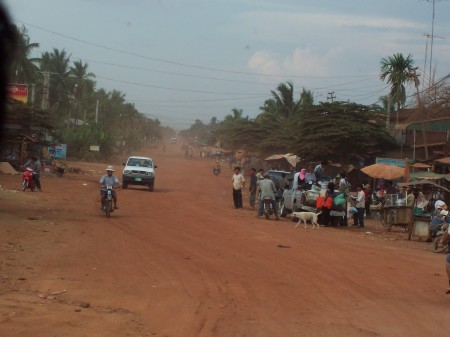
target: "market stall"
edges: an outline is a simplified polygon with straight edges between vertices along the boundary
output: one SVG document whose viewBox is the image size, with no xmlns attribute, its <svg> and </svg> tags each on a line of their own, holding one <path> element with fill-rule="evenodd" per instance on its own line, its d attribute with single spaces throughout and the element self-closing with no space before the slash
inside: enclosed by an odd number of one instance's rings
<svg viewBox="0 0 450 337">
<path fill-rule="evenodd" d="M 432 217 L 432 213 L 413 212 L 410 226 L 408 228 L 408 241 L 413 237 L 417 237 L 420 239 L 429 239 L 429 228 Z M 450 190 L 433 182 L 429 180 L 419 180 L 406 183 L 400 183 L 397 185 L 401 188 L 406 187 L 421 188 L 425 188 L 429 189 L 432 193 L 438 191 L 450 193 Z"/>
<path fill-rule="evenodd" d="M 371 211 L 375 211 L 380 213 L 380 220 L 384 226 L 386 226 L 389 231 L 394 226 L 398 226 L 403 227 L 406 232 L 411 225 L 412 219 L 412 207 L 408 206 L 406 202 L 406 198 L 398 198 L 398 194 L 383 194 L 382 197 L 383 200 L 377 205 L 377 209 L 371 208 Z M 362 167 L 361 171 L 371 177 L 377 179 L 395 180 L 403 177 L 409 180 L 409 165 L 405 165 L 405 168 L 397 166 L 384 164 L 374 164 L 363 168 Z"/>
</svg>

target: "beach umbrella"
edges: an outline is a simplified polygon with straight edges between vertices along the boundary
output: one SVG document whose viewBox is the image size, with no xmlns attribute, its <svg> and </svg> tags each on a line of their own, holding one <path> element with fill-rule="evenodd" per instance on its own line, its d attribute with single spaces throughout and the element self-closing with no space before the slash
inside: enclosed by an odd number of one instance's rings
<svg viewBox="0 0 450 337">
<path fill-rule="evenodd" d="M 405 174 L 405 169 L 401 167 L 391 165 L 381 164 L 374 164 L 365 167 L 361 169 L 362 172 L 373 178 L 381 178 L 389 180 L 397 179 L 403 177 Z"/>
</svg>

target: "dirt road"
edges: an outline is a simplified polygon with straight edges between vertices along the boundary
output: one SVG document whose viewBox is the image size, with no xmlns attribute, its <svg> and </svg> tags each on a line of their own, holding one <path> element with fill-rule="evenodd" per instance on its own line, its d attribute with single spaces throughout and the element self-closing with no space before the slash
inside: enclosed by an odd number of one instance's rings
<svg viewBox="0 0 450 337">
<path fill-rule="evenodd" d="M 118 191 L 120 209 L 107 220 L 99 211 L 97 182 L 106 164 L 71 163 L 82 168 L 86 174 L 69 174 L 63 179 L 48 177 L 42 178 L 43 192 L 12 192 L 19 189 L 20 176 L 0 175 L 0 270 L 0 337 L 97 336 L 120 337 L 127 336 L 208 337 L 369 336 L 447 336 L 450 297 L 442 294 L 447 282 L 444 267 L 444 255 L 432 254 L 427 243 L 408 240 L 400 228 L 389 234 L 374 221 L 369 221 L 366 230 L 323 228 L 316 230 L 297 228 L 287 219 L 278 222 L 256 219 L 247 202 L 242 210 L 233 209 L 230 182 L 231 172 L 227 167 L 218 178 L 212 174 L 212 162 L 206 159 L 185 160 L 177 145 L 169 144 L 166 153 L 145 152 L 136 154 L 151 155 L 158 166 L 154 193 L 138 187 Z M 119 163 L 114 163 L 121 179 Z"/>
</svg>

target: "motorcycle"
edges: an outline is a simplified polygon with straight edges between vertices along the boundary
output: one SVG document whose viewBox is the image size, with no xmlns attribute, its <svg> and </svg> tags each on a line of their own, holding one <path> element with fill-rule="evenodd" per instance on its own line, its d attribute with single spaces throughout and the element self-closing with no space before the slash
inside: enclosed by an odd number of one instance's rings
<svg viewBox="0 0 450 337">
<path fill-rule="evenodd" d="M 441 245 L 440 243 L 442 239 L 442 238 L 447 231 L 448 229 L 448 224 L 444 222 L 440 227 L 437 232 L 432 242 L 432 251 L 436 253 L 439 253 L 446 252 L 448 248 L 448 242 L 445 244 Z"/>
<path fill-rule="evenodd" d="M 22 174 L 22 180 L 23 178 L 22 185 L 22 190 L 24 191 L 28 188 L 30 188 L 31 191 L 34 191 L 33 171 L 31 168 L 27 167 Z"/>
<path fill-rule="evenodd" d="M 109 218 L 111 213 L 112 211 L 113 213 L 113 187 L 110 185 L 108 185 L 103 188 L 102 187 L 102 191 L 106 192 L 106 193 L 102 207 L 106 217 Z"/>
<path fill-rule="evenodd" d="M 266 219 L 270 219 L 271 215 L 275 213 L 274 210 L 272 202 L 273 201 L 269 198 L 264 198 L 263 203 L 264 208 L 263 209 L 263 213 Z"/>
</svg>

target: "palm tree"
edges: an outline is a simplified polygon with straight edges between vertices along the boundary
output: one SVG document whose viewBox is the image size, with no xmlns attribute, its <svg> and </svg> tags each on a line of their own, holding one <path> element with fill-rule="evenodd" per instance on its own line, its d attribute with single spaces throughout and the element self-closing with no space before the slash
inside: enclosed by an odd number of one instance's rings
<svg viewBox="0 0 450 337">
<path fill-rule="evenodd" d="M 288 82 L 284 83 L 280 83 L 277 88 L 278 92 L 272 91 L 271 92 L 276 104 L 277 109 L 277 113 L 285 120 L 292 116 L 294 116 L 298 111 L 299 106 L 299 102 L 295 102 L 294 97 L 294 87 L 292 82 Z"/>
<path fill-rule="evenodd" d="M 73 88 L 76 101 L 75 116 L 75 124 L 77 124 L 79 106 L 84 94 L 85 90 L 85 84 L 87 83 L 91 84 L 87 81 L 95 78 L 94 74 L 87 71 L 88 67 L 88 63 L 84 63 L 80 60 L 78 61 L 74 61 L 73 65 L 70 69 L 70 73 L 71 77 L 74 81 Z"/>
<path fill-rule="evenodd" d="M 16 37 L 15 38 L 16 44 L 11 58 L 10 79 L 16 83 L 27 83 L 34 82 L 38 76 L 39 67 L 35 64 L 41 60 L 38 58 L 30 58 L 30 55 L 34 49 L 39 47 L 39 43 L 30 43 L 30 38 L 27 30 L 23 25 L 20 29 L 15 25 L 13 25 L 13 33 Z"/>
<path fill-rule="evenodd" d="M 309 90 L 307 90 L 304 88 L 303 88 L 301 93 L 300 94 L 300 100 L 299 102 L 301 107 L 305 108 L 306 107 L 312 106 L 314 103 L 314 97 L 313 93 Z"/>
<path fill-rule="evenodd" d="M 54 48 L 52 52 L 43 52 L 41 60 L 41 71 L 51 73 L 50 80 L 49 100 L 50 106 L 53 110 L 58 109 L 69 109 L 69 100 L 74 98 L 71 91 L 69 80 L 70 71 L 69 67 L 70 59 L 70 55 L 68 55 L 64 49 L 61 51 L 55 48 Z"/>
<path fill-rule="evenodd" d="M 400 109 L 404 104 L 406 100 L 406 96 L 405 83 L 414 81 L 414 77 L 410 70 L 414 67 L 414 62 L 410 53 L 405 59 L 402 53 L 398 53 L 381 60 L 381 70 L 380 79 L 384 81 L 387 77 L 387 83 L 391 85 L 390 92 L 392 102 L 397 103 L 396 119 L 396 124 L 398 124 L 398 113 Z"/>
</svg>

